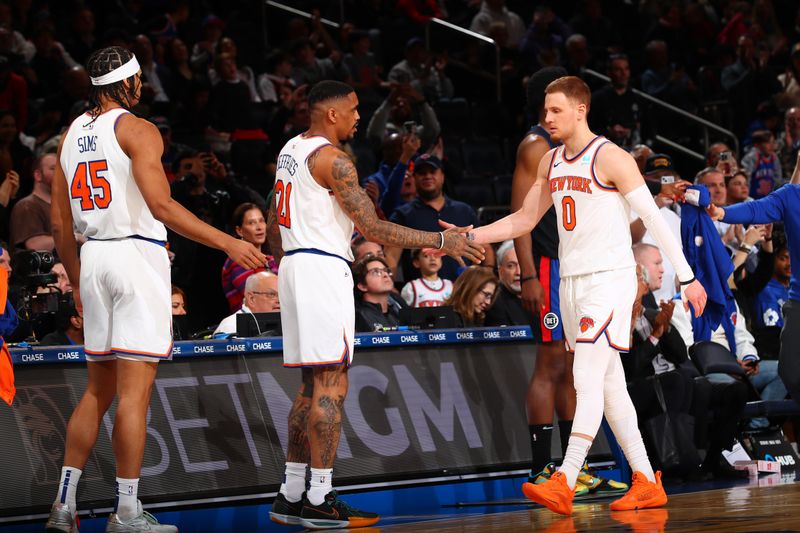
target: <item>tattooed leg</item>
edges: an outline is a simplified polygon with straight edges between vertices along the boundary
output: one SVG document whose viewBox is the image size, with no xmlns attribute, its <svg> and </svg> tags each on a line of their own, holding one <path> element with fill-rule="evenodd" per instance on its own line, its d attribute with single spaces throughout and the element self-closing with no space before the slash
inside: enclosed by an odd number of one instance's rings
<svg viewBox="0 0 800 533">
<path fill-rule="evenodd" d="M 310 451 L 308 435 L 308 415 L 311 407 L 314 387 L 313 378 L 313 371 L 309 368 L 302 368 L 302 382 L 298 393 L 295 399 L 288 417 L 289 439 L 287 457 L 287 462 L 309 463 Z"/>
<path fill-rule="evenodd" d="M 313 369 L 313 396 L 310 410 L 308 414 L 308 439 L 310 443 L 310 459 L 312 468 L 332 468 L 340 438 L 343 406 L 348 386 L 347 365 L 338 365 L 330 367 L 318 368 Z"/>
</svg>

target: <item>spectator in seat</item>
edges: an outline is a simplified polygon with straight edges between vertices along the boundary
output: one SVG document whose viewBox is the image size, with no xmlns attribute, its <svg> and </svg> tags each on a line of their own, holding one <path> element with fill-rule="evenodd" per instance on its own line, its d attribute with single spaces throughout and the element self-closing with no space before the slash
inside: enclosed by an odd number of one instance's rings
<svg viewBox="0 0 800 533">
<path fill-rule="evenodd" d="M 133 50 L 141 66 L 143 89 L 151 90 L 153 95 L 152 99 L 154 103 L 165 103 L 169 102 L 169 98 L 168 93 L 170 89 L 171 78 L 171 74 L 167 68 L 155 61 L 154 56 L 153 46 L 150 38 L 145 35 L 140 34 L 135 37 Z"/>
<path fill-rule="evenodd" d="M 14 115 L 9 111 L 0 109 L 0 176 L 5 176 L 9 171 L 14 170 L 19 174 L 19 187 L 18 196 L 23 197 L 31 193 L 33 187 L 32 170 L 34 158 L 30 149 L 22 144 Z"/>
<path fill-rule="evenodd" d="M 393 66 L 388 75 L 388 81 L 399 84 L 410 83 L 412 87 L 430 102 L 435 102 L 443 98 L 452 98 L 454 91 L 452 82 L 446 75 L 444 71 L 447 62 L 440 58 L 432 59 L 421 38 L 413 37 L 407 43 L 405 49 L 405 58 Z"/>
<path fill-rule="evenodd" d="M 507 41 L 511 48 L 518 48 L 526 31 L 525 23 L 521 17 L 507 8 L 505 0 L 484 0 L 481 4 L 480 10 L 473 18 L 470 25 L 470 30 L 485 35 L 490 35 L 490 28 L 493 23 L 504 23 L 508 33 L 508 37 Z"/>
<path fill-rule="evenodd" d="M 34 185 L 33 192 L 19 201 L 14 207 L 11 214 L 11 246 L 18 249 L 43 250 L 53 250 L 55 246 L 51 230 L 50 210 L 51 196 L 51 185 L 57 162 L 57 154 L 50 153 L 39 157 L 34 172 Z"/>
<path fill-rule="evenodd" d="M 407 82 L 401 82 L 392 88 L 391 92 L 375 112 L 369 122 L 367 129 L 367 137 L 374 146 L 378 146 L 387 136 L 395 133 L 406 134 L 405 123 L 410 122 L 415 122 L 415 131 L 411 132 L 419 137 L 422 149 L 426 150 L 432 146 L 440 134 L 441 128 L 436 114 L 420 92 L 415 89 Z"/>
<path fill-rule="evenodd" d="M 594 131 L 602 132 L 610 140 L 624 149 L 630 149 L 641 142 L 639 104 L 630 87 L 630 65 L 627 56 L 620 54 L 612 55 L 609 61 L 608 74 L 611 79 L 610 84 L 594 92 L 592 96 L 592 112 L 589 116 L 592 123 Z"/>
<path fill-rule="evenodd" d="M 280 306 L 278 288 L 278 277 L 270 272 L 258 272 L 247 278 L 245 285 L 243 304 L 239 310 L 222 320 L 214 332 L 214 337 L 236 334 L 237 314 L 246 313 L 259 313 L 280 312 Z"/>
<path fill-rule="evenodd" d="M 21 76 L 13 72 L 9 59 L 5 56 L 0 56 L 0 109 L 7 109 L 11 111 L 16 121 L 16 125 L 19 131 L 24 131 L 27 125 L 28 115 L 28 82 Z"/>
<path fill-rule="evenodd" d="M 538 331 L 538 317 L 533 316 L 523 308 L 521 296 L 522 287 L 520 281 L 521 271 L 513 241 L 509 240 L 501 244 L 496 253 L 498 266 L 497 270 L 500 283 L 494 303 L 486 312 L 485 325 L 492 326 L 530 325 L 534 333 Z"/>
<path fill-rule="evenodd" d="M 377 171 L 365 179 L 365 187 L 368 194 L 380 208 L 386 216 L 391 216 L 395 208 L 404 203 L 401 197 L 402 185 L 409 167 L 409 163 L 421 146 L 420 138 L 414 133 L 392 133 L 387 135 L 382 144 L 382 152 L 383 158 Z"/>
<path fill-rule="evenodd" d="M 255 273 L 264 271 L 268 268 L 272 273 L 277 273 L 278 267 L 273 256 L 267 255 L 267 266 L 256 269 L 245 269 L 228 257 L 222 268 L 222 287 L 228 301 L 230 311 L 235 312 L 241 307 L 244 297 L 246 280 Z M 253 203 L 245 203 L 238 206 L 234 212 L 232 223 L 235 233 L 243 240 L 249 242 L 261 250 L 266 242 L 266 216 L 263 210 L 257 205 Z"/>
<path fill-rule="evenodd" d="M 172 285 L 171 290 L 171 310 L 173 316 L 185 316 L 187 313 L 185 292 L 179 286 Z"/>
<path fill-rule="evenodd" d="M 452 294 L 445 304 L 453 307 L 457 317 L 457 327 L 480 327 L 484 325 L 487 310 L 493 305 L 496 296 L 498 283 L 496 278 L 491 269 L 482 266 L 474 265 L 468 268 L 459 276 L 454 285 Z"/>
<path fill-rule="evenodd" d="M 350 34 L 351 52 L 345 55 L 343 62 L 352 85 L 356 91 L 359 101 L 359 107 L 365 109 L 364 115 L 369 116 L 380 105 L 382 98 L 379 90 L 383 83 L 382 76 L 382 68 L 375 56 L 370 50 L 371 46 L 370 33 L 356 30 Z"/>
<path fill-rule="evenodd" d="M 791 267 L 789 251 L 785 244 L 778 246 L 774 255 L 773 274 L 771 279 L 755 298 L 752 321 L 753 332 L 759 352 L 763 359 L 777 360 L 780 350 L 780 330 L 784 327 L 783 304 L 789 300 L 789 287 L 791 275 Z"/>
<path fill-rule="evenodd" d="M 445 178 L 440 160 L 435 156 L 425 154 L 415 157 L 413 175 L 418 196 L 415 200 L 396 209 L 390 218 L 392 222 L 419 230 L 439 231 L 443 229 L 438 221 L 443 221 L 460 226 L 478 225 L 477 215 L 472 207 L 465 203 L 447 197 L 443 192 Z M 392 270 L 396 270 L 398 264 L 402 264 L 403 274 L 409 280 L 419 277 L 418 270 L 413 267 L 409 253 L 397 247 L 386 246 L 385 251 L 388 264 Z M 458 263 L 450 257 L 444 257 L 440 277 L 454 281 L 458 273 Z M 487 247 L 484 266 L 494 266 L 494 257 L 491 247 Z"/>
<path fill-rule="evenodd" d="M 43 336 L 39 343 L 44 346 L 56 346 L 83 345 L 84 341 L 83 320 L 82 313 L 76 309 L 74 301 L 71 294 L 67 298 L 63 299 L 59 302 L 59 307 L 55 317 L 55 330 Z"/>
<path fill-rule="evenodd" d="M 237 129 L 247 129 L 251 124 L 251 90 L 247 83 L 239 78 L 235 61 L 229 54 L 223 53 L 217 55 L 215 62 L 215 69 L 219 77 L 219 82 L 211 88 L 210 106 L 212 125 L 216 130 L 230 133 Z"/>
<path fill-rule="evenodd" d="M 258 76 L 257 81 L 257 85 L 260 97 L 263 102 L 270 103 L 278 103 L 279 99 L 279 87 L 284 84 L 294 89 L 294 81 L 291 79 L 292 65 L 289 55 L 282 51 L 274 51 L 266 58 L 266 72 Z"/>
<path fill-rule="evenodd" d="M 798 151 L 800 151 L 800 107 L 792 107 L 787 109 L 784 115 L 784 127 L 777 140 L 777 151 L 781 164 L 783 176 L 791 176 L 797 161 Z"/>
<path fill-rule="evenodd" d="M 237 79 L 245 83 L 249 90 L 250 98 L 251 102 L 260 103 L 261 99 L 255 84 L 256 79 L 251 67 L 242 63 L 238 55 L 238 49 L 235 41 L 229 37 L 224 37 L 218 41 L 217 48 L 217 55 L 226 54 L 231 59 L 235 66 Z M 209 78 L 212 84 L 219 83 L 220 77 L 214 69 L 209 70 Z"/>
<path fill-rule="evenodd" d="M 295 42 L 291 48 L 291 53 L 293 57 L 293 67 L 291 75 L 296 87 L 307 85 L 312 86 L 318 82 L 326 79 L 343 80 L 347 78 L 347 73 L 341 63 L 337 64 L 333 61 L 338 57 L 342 57 L 337 53 L 322 59 L 316 57 L 314 49 L 310 41 L 306 39 L 302 39 Z"/>
<path fill-rule="evenodd" d="M 736 170 L 733 175 L 725 177 L 726 189 L 726 205 L 734 205 L 741 202 L 752 201 L 752 199 L 749 195 L 749 181 L 747 173 L 741 170 Z"/>
<path fill-rule="evenodd" d="M 421 273 L 421 277 L 410 281 L 402 288 L 401 295 L 405 302 L 412 307 L 435 307 L 443 305 L 452 293 L 453 285 L 450 280 L 440 278 L 438 274 L 442 264 L 441 257 L 428 253 L 421 249 L 414 249 L 411 253 L 413 264 Z"/>
<path fill-rule="evenodd" d="M 385 258 L 383 247 L 380 243 L 369 241 L 362 235 L 358 235 L 351 243 L 351 248 L 354 258 L 354 263 L 359 261 L 364 257 L 369 254 L 382 258 Z"/>
<path fill-rule="evenodd" d="M 723 152 L 727 152 L 731 153 L 732 159 L 732 165 L 730 172 L 736 169 L 735 167 L 736 161 L 736 155 L 726 143 L 722 142 L 715 142 L 709 146 L 705 154 L 706 160 L 706 167 L 717 167 L 720 160 L 720 156 Z M 726 169 L 721 169 L 724 174 Z"/>
<path fill-rule="evenodd" d="M 399 310 L 407 306 L 401 299 L 393 297 L 392 292 L 394 287 L 392 279 L 392 271 L 385 259 L 369 254 L 353 265 L 353 279 L 355 286 L 356 297 L 355 310 L 355 332 L 372 332 L 400 325 L 399 318 Z"/>
<path fill-rule="evenodd" d="M 640 264 L 636 266 L 639 279 L 639 288 L 633 309 L 632 328 L 632 339 L 630 352 L 621 358 L 628 385 L 628 390 L 636 410 L 641 426 L 643 422 L 661 413 L 662 409 L 655 391 L 654 380 L 658 380 L 663 392 L 667 411 L 671 413 L 691 413 L 694 381 L 678 370 L 679 366 L 688 360 L 686 346 L 681 336 L 670 324 L 676 300 L 662 301 L 660 306 L 645 305 L 644 298 L 649 296 L 649 303 L 655 302 L 652 296 L 652 288 L 659 286 L 661 280 L 651 281 L 649 273 L 651 269 Z M 682 465 L 681 470 L 691 471 L 699 465 Z"/>
<path fill-rule="evenodd" d="M 192 85 L 198 78 L 189 61 L 189 51 L 184 41 L 176 37 L 165 45 L 165 62 L 172 75 L 169 97 L 173 102 L 183 102 L 191 99 Z"/>
<path fill-rule="evenodd" d="M 742 167 L 748 173 L 750 181 L 750 197 L 756 200 L 767 195 L 783 183 L 782 167 L 776 151 L 776 145 L 774 136 L 770 130 L 758 130 L 752 134 L 753 146 L 745 155 L 742 160 Z M 717 202 L 712 198 L 715 205 L 724 205 Z"/>
</svg>

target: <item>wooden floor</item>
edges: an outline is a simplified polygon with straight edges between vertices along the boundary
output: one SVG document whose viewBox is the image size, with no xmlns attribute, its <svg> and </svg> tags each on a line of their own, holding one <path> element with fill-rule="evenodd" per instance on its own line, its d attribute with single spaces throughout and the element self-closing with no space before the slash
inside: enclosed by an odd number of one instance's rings
<svg viewBox="0 0 800 533">
<path fill-rule="evenodd" d="M 800 532 L 800 482 L 767 487 L 747 486 L 673 495 L 665 508 L 640 511 L 611 512 L 608 507 L 609 501 L 575 504 L 573 517 L 562 517 L 542 508 L 488 514 L 460 515 L 448 518 L 439 515 L 433 520 L 356 530 L 364 533 L 453 532 L 467 533 L 532 531 L 554 533 L 609 531 L 645 533 L 656 532 L 765 532 L 769 531 Z"/>
</svg>

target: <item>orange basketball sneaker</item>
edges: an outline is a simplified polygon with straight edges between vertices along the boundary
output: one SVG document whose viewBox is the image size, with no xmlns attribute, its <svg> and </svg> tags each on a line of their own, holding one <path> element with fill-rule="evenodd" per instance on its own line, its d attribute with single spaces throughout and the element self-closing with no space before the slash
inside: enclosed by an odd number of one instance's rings
<svg viewBox="0 0 800 533">
<path fill-rule="evenodd" d="M 614 511 L 620 511 L 642 509 L 660 507 L 666 504 L 668 500 L 661 481 L 661 471 L 655 472 L 655 483 L 649 481 L 643 473 L 637 471 L 633 473 L 632 485 L 630 490 L 621 498 L 611 503 L 610 509 Z"/>
<path fill-rule="evenodd" d="M 574 491 L 567 486 L 566 477 L 562 472 L 554 472 L 546 482 L 538 484 L 528 483 L 527 482 L 522 485 L 522 490 L 526 497 L 535 502 L 545 506 L 552 511 L 564 515 L 570 515 L 572 512 Z"/>
</svg>

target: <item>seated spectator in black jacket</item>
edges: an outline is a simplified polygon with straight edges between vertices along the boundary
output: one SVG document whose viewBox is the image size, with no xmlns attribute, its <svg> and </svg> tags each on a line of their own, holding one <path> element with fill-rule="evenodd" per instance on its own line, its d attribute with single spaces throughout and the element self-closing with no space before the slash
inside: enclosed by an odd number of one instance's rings
<svg viewBox="0 0 800 533">
<path fill-rule="evenodd" d="M 83 320 L 82 313 L 76 310 L 71 294 L 66 298 L 59 302 L 59 308 L 56 314 L 55 321 L 56 330 L 43 336 L 40 341 L 41 345 L 50 346 L 83 345 L 84 341 Z"/>
<path fill-rule="evenodd" d="M 486 312 L 485 326 L 533 325 L 534 317 L 523 308 L 521 297 L 521 287 L 520 280 L 521 272 L 513 242 L 509 240 L 501 244 L 496 253 L 498 264 L 498 274 L 500 285 L 493 305 Z M 532 330 L 538 331 L 537 327 Z"/>
<path fill-rule="evenodd" d="M 355 284 L 356 300 L 355 304 L 356 312 L 355 332 L 373 332 L 388 328 L 399 326 L 399 310 L 407 305 L 399 298 L 392 296 L 393 287 L 392 272 L 384 258 L 368 254 L 353 265 L 353 279 Z"/>
<path fill-rule="evenodd" d="M 490 268 L 474 265 L 466 269 L 457 279 L 454 285 L 452 294 L 445 304 L 453 307 L 456 314 L 458 327 L 480 327 L 484 325 L 486 311 L 491 307 L 494 302 L 497 291 L 497 280 Z"/>
</svg>

